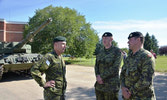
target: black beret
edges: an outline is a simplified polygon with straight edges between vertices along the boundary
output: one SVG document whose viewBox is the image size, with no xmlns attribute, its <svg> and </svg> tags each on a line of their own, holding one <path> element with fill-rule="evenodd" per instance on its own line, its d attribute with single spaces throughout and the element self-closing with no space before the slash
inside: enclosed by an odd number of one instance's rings
<svg viewBox="0 0 167 100">
<path fill-rule="evenodd" d="M 140 32 L 133 32 L 129 34 L 128 39 L 132 38 L 133 37 L 143 37 L 143 34 Z"/>
<path fill-rule="evenodd" d="M 53 42 L 66 41 L 66 38 L 62 36 L 58 36 L 54 38 Z"/>
<path fill-rule="evenodd" d="M 113 36 L 112 33 L 108 32 L 106 32 L 101 36 L 104 37 L 112 37 Z"/>
</svg>

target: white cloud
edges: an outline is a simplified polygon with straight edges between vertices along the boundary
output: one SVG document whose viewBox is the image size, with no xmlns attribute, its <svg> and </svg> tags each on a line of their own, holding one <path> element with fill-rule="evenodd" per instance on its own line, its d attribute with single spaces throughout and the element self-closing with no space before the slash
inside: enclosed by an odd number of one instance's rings
<svg viewBox="0 0 167 100">
<path fill-rule="evenodd" d="M 101 36 L 105 31 L 109 31 L 113 33 L 115 39 L 118 43 L 119 47 L 127 47 L 127 38 L 130 32 L 137 31 L 139 31 L 143 33 L 144 36 L 148 31 L 149 35 L 154 35 L 159 42 L 159 46 L 167 45 L 166 41 L 167 37 L 167 18 L 164 19 L 154 20 L 147 21 L 143 20 L 133 20 L 117 21 L 97 21 L 92 24 L 93 27 L 97 32 L 101 33 L 98 35 Z"/>
</svg>

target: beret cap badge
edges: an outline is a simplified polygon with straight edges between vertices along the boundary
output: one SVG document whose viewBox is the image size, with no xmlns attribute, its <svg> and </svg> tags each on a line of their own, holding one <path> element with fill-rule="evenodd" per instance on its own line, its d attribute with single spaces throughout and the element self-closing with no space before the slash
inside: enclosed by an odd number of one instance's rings
<svg viewBox="0 0 167 100">
<path fill-rule="evenodd" d="M 106 32 L 101 36 L 104 37 L 112 37 L 113 36 L 112 33 L 108 32 Z"/>
</svg>

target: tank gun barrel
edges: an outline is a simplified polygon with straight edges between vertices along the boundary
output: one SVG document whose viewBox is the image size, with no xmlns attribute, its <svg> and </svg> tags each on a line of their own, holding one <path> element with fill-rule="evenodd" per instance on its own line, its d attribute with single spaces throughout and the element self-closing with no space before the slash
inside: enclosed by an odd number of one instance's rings
<svg viewBox="0 0 167 100">
<path fill-rule="evenodd" d="M 48 21 L 46 21 L 39 26 L 34 32 L 30 32 L 26 37 L 27 38 L 23 39 L 20 43 L 19 41 L 19 44 L 16 45 L 14 49 L 14 50 L 17 49 L 21 49 L 23 45 L 30 41 L 33 37 L 47 25 L 53 20 L 50 18 L 48 19 L 46 20 Z"/>
</svg>

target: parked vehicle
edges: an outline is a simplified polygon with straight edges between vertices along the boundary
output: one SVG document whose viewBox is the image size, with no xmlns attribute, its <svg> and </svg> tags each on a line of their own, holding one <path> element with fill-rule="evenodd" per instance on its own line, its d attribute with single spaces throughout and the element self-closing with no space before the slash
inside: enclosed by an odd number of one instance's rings
<svg viewBox="0 0 167 100">
<path fill-rule="evenodd" d="M 25 71 L 23 72 L 28 73 L 32 65 L 40 59 L 41 59 L 42 55 L 37 53 L 31 53 L 31 46 L 27 44 L 26 43 L 30 41 L 33 37 L 47 25 L 53 20 L 51 19 L 49 19 L 46 21 L 38 27 L 35 31 L 28 34 L 27 35 L 25 39 L 24 39 L 20 42 L 0 42 L 0 81 L 4 72 L 5 73 L 6 73 L 10 71 L 14 72 L 19 71 Z"/>
</svg>

